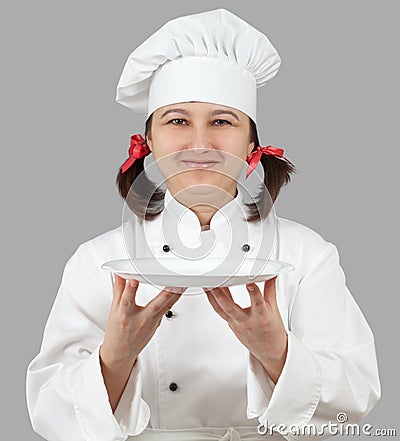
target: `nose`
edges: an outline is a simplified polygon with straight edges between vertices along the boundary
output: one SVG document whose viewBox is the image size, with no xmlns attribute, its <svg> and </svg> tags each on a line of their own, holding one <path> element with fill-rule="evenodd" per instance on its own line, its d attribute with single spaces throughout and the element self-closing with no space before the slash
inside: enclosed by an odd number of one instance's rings
<svg viewBox="0 0 400 441">
<path fill-rule="evenodd" d="M 213 148 L 212 140 L 208 131 L 204 126 L 196 125 L 198 126 L 194 126 L 190 132 L 189 139 L 187 145 L 187 149 L 192 149 L 199 150 L 198 154 L 204 151 L 209 150 Z"/>
</svg>

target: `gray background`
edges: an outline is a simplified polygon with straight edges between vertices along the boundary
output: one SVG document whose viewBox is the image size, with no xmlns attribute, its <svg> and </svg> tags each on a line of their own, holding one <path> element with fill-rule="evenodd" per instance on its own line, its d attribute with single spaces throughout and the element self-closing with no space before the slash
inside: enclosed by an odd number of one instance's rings
<svg viewBox="0 0 400 441">
<path fill-rule="evenodd" d="M 383 392 L 383 397 L 366 421 L 378 428 L 396 428 L 398 412 L 398 363 L 395 359 L 398 334 L 397 324 L 399 247 L 397 197 L 399 103 L 398 10 L 395 1 L 338 0 L 266 1 L 170 1 L 162 3 L 125 1 L 103 2 L 87 1 L 61 1 L 9 2 L 0 15 L 2 81 L 1 85 L 2 127 L 1 133 L 2 247 L 1 344 L 3 348 L 1 386 L 3 394 L 2 439 L 40 440 L 30 427 L 25 401 L 25 374 L 27 365 L 39 350 L 44 326 L 59 285 L 65 262 L 80 243 L 120 224 L 123 204 L 114 183 L 118 168 L 126 158 L 130 134 L 142 131 L 143 119 L 114 102 L 116 84 L 128 54 L 149 35 L 168 20 L 177 16 L 224 7 L 239 15 L 267 34 L 280 53 L 282 60 L 281 71 L 267 86 L 260 90 L 259 127 L 262 143 L 284 147 L 286 156 L 297 166 L 298 173 L 282 191 L 276 206 L 277 214 L 307 225 L 337 245 L 349 287 L 375 333 Z"/>
</svg>

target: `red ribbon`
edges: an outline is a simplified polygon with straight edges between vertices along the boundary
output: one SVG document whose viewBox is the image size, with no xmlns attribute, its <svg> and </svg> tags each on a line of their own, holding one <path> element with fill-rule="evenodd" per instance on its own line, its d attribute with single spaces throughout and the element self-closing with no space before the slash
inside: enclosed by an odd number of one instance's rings
<svg viewBox="0 0 400 441">
<path fill-rule="evenodd" d="M 255 151 L 251 152 L 251 154 L 247 157 L 246 162 L 250 163 L 249 164 L 246 171 L 246 179 L 253 170 L 255 169 L 261 158 L 262 154 L 265 154 L 279 157 L 283 157 L 284 150 L 283 149 L 271 146 L 264 147 L 258 146 Z"/>
<path fill-rule="evenodd" d="M 130 142 L 130 146 L 128 152 L 129 156 L 128 158 L 121 167 L 122 173 L 125 173 L 133 164 L 136 160 L 148 155 L 151 151 L 148 147 L 143 137 L 139 133 L 131 136 Z M 271 146 L 264 147 L 258 146 L 246 159 L 249 165 L 246 171 L 246 179 L 251 172 L 255 169 L 259 162 L 263 153 L 264 154 L 280 157 L 283 157 L 284 150 L 283 149 Z"/>
<path fill-rule="evenodd" d="M 129 153 L 129 157 L 124 163 L 121 167 L 122 173 L 124 173 L 132 166 L 136 159 L 139 159 L 147 155 L 151 152 L 142 136 L 140 134 L 136 134 L 131 136 L 130 145 L 128 152 Z"/>
</svg>

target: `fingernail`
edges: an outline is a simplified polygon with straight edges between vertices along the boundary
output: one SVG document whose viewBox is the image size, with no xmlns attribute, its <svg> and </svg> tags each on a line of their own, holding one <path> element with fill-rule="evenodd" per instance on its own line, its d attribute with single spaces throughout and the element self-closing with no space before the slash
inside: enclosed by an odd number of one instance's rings
<svg viewBox="0 0 400 441">
<path fill-rule="evenodd" d="M 254 291 L 255 289 L 255 288 L 254 284 L 249 284 L 251 285 L 247 285 L 248 290 L 250 291 Z"/>
<path fill-rule="evenodd" d="M 134 279 L 133 279 L 129 281 L 129 286 L 132 288 L 134 288 L 138 286 L 138 281 Z"/>
<path fill-rule="evenodd" d="M 170 292 L 180 294 L 184 292 L 187 288 L 185 287 L 165 287 L 165 290 Z"/>
</svg>

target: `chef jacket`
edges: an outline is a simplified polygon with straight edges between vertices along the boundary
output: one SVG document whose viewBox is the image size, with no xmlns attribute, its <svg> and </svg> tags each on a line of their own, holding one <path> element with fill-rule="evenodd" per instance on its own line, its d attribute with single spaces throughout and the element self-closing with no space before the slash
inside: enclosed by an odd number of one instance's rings
<svg viewBox="0 0 400 441">
<path fill-rule="evenodd" d="M 27 374 L 27 405 L 34 430 L 49 441 L 122 441 L 154 429 L 226 428 L 245 427 L 300 427 L 313 424 L 318 428 L 330 421 L 335 422 L 338 412 L 345 412 L 349 423 L 357 423 L 367 415 L 380 397 L 380 386 L 373 334 L 349 290 L 339 260 L 337 248 L 308 227 L 271 214 L 259 222 L 247 222 L 243 214 L 243 191 L 238 187 L 237 195 L 212 216 L 209 230 L 203 231 L 196 214 L 182 205 L 166 190 L 164 211 L 152 221 L 146 221 L 134 216 L 119 226 L 81 244 L 65 265 L 60 286 L 45 327 L 40 353 L 29 363 Z M 280 273 L 276 280 L 278 306 L 288 337 L 288 352 L 282 372 L 276 384 L 271 381 L 260 362 L 241 344 L 228 325 L 213 309 L 205 294 L 189 288 L 166 315 L 150 341 L 140 353 L 114 414 L 110 406 L 100 367 L 99 353 L 113 296 L 113 275 L 100 267 L 106 261 L 136 257 L 175 257 L 206 242 L 211 234 L 215 243 L 207 257 L 241 256 L 260 257 L 264 249 L 269 258 L 294 264 L 294 271 Z M 143 306 L 163 288 L 140 282 L 136 302 Z M 235 302 L 244 308 L 251 304 L 245 285 L 229 287 Z M 235 234 L 238 219 L 246 227 L 246 235 Z M 279 438 L 293 439 L 290 434 L 281 431 Z M 263 282 L 257 286 L 263 291 Z"/>
</svg>

